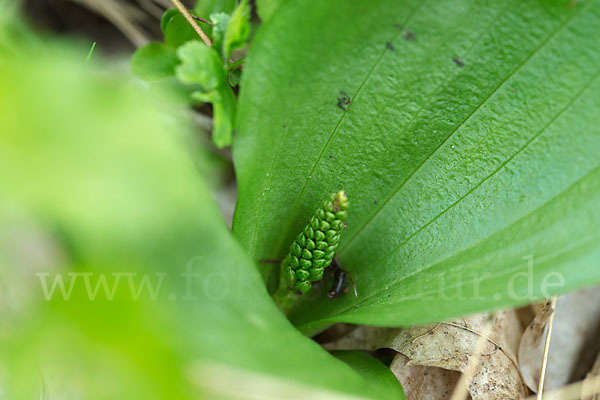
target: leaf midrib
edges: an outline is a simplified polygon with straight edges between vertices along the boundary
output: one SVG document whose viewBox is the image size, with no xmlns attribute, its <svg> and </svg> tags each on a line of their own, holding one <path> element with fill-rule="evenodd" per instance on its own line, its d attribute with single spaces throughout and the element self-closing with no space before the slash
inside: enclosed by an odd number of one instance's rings
<svg viewBox="0 0 600 400">
<path fill-rule="evenodd" d="M 387 52 L 387 49 L 384 47 L 381 53 L 362 81 L 356 92 L 352 98 L 350 103 L 328 136 L 328 138 L 321 150 L 318 157 L 314 163 L 300 191 L 290 209 L 290 215 L 293 215 L 294 210 L 296 209 L 307 187 L 309 180 L 326 150 L 333 137 L 360 93 L 362 89 Z M 415 6 L 402 25 L 407 25 L 416 13 L 426 2 L 422 2 Z M 280 235 L 276 244 L 273 248 L 274 252 L 272 255 L 279 254 L 285 235 Z M 293 222 L 291 219 L 287 220 L 286 228 L 282 231 L 286 233 L 288 229 Z M 400 35 L 401 31 L 399 30 L 394 34 L 389 41 L 393 41 Z M 258 230 L 259 221 L 256 222 L 255 231 Z"/>
</svg>

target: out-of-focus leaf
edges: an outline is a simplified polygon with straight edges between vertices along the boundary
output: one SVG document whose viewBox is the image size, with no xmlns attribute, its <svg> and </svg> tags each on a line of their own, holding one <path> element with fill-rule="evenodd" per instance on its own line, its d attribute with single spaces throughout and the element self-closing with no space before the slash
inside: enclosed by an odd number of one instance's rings
<svg viewBox="0 0 600 400">
<path fill-rule="evenodd" d="M 223 43 L 225 58 L 228 61 L 234 50 L 244 47 L 249 36 L 250 32 L 249 16 L 250 12 L 250 7 L 247 0 L 242 0 L 232 14 L 224 35 L 224 45 Z"/>
<path fill-rule="evenodd" d="M 186 85 L 173 76 L 151 82 L 148 88 L 156 95 L 171 101 L 175 104 L 185 107 L 189 107 L 193 105 L 193 101 L 191 96 L 194 91 L 194 86 Z"/>
<path fill-rule="evenodd" d="M 362 376 L 295 330 L 274 306 L 250 260 L 229 233 L 191 158 L 181 123 L 165 117 L 147 92 L 138 92 L 133 86 L 81 68 L 82 54 L 53 48 L 45 53 L 25 54 L 0 64 L 0 244 L 0 365 L 3 393 L 7 399 L 36 398 L 95 399 L 175 399 L 271 397 L 282 398 L 291 395 L 342 397 L 348 394 L 376 398 L 376 394 Z M 51 287 L 61 278 L 66 287 Z"/>
<path fill-rule="evenodd" d="M 322 195 L 343 188 L 351 201 L 347 230 L 341 239 L 337 257 L 355 280 L 359 296 L 347 295 L 331 301 L 323 292 L 315 298 L 307 298 L 289 317 L 303 330 L 311 333 L 334 321 L 383 325 L 415 324 L 447 319 L 454 316 L 518 304 L 600 282 L 600 40 L 600 2 L 476 1 L 401 1 L 381 0 L 365 2 L 286 0 L 273 17 L 256 34 L 245 65 L 233 151 L 240 191 L 233 230 L 254 259 L 281 259 Z"/>
<path fill-rule="evenodd" d="M 175 73 L 175 68 L 179 62 L 175 49 L 162 43 L 154 42 L 146 45 L 138 49 L 134 54 L 131 60 L 131 68 L 133 73 L 140 78 L 146 81 L 156 81 L 168 77 L 172 77 Z"/>
<path fill-rule="evenodd" d="M 269 20 L 279 6 L 282 0 L 257 0 L 256 2 L 257 8 L 257 12 L 259 16 L 263 23 Z"/>
<path fill-rule="evenodd" d="M 405 398 L 397 379 L 388 367 L 373 357 L 365 353 L 358 351 L 336 351 L 331 353 L 337 358 L 349 365 L 362 375 L 372 385 L 374 389 L 380 392 L 382 397 L 401 400 Z"/>
<path fill-rule="evenodd" d="M 206 92 L 211 91 L 220 87 L 225 83 L 226 75 L 220 58 L 217 52 L 212 48 L 207 46 L 203 43 L 195 41 L 182 46 L 177 50 L 177 54 L 182 62 L 176 69 L 177 76 L 182 82 L 192 84 L 199 84 Z"/>
</svg>

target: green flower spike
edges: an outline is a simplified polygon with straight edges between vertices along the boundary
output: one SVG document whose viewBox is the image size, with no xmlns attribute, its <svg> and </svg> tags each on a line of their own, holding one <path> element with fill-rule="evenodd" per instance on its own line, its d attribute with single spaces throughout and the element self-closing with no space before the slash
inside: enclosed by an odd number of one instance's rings
<svg viewBox="0 0 600 400">
<path fill-rule="evenodd" d="M 311 282 L 316 282 L 322 280 L 324 268 L 330 265 L 335 254 L 339 241 L 341 232 L 345 227 L 349 202 L 345 192 L 341 190 L 329 196 L 329 197 L 314 213 L 306 227 L 297 236 L 290 246 L 290 251 L 281 264 L 282 279 L 286 281 L 288 289 L 305 293 L 311 288 Z"/>
</svg>

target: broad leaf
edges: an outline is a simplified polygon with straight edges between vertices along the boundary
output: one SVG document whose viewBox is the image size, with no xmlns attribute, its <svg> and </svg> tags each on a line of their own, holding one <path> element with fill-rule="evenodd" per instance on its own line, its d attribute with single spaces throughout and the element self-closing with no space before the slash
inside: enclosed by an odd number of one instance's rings
<svg viewBox="0 0 600 400">
<path fill-rule="evenodd" d="M 390 369 L 377 359 L 367 354 L 360 351 L 336 351 L 331 353 L 337 358 L 343 361 L 352 367 L 369 381 L 373 386 L 379 390 L 383 397 L 391 399 L 404 399 L 404 395 L 398 383 L 398 381 Z"/>
<path fill-rule="evenodd" d="M 257 0 L 256 2 L 257 8 L 257 12 L 261 20 L 264 22 L 271 18 L 282 1 L 283 0 Z"/>
<path fill-rule="evenodd" d="M 284 397 L 291 393 L 308 397 L 353 394 L 375 398 L 376 393 L 360 374 L 296 331 L 271 302 L 253 265 L 228 231 L 189 154 L 189 138 L 181 131 L 182 121 L 173 124 L 146 93 L 140 93 L 120 81 L 82 71 L 80 54 L 45 48 L 0 63 L 0 125 L 4 128 L 0 137 L 0 275 L 0 341 L 2 393 L 6 398 L 149 399 L 245 398 Z M 73 291 L 65 298 L 57 286 L 45 301 L 44 297 L 59 276 Z M 117 286 L 117 275 L 125 274 Z"/>
<path fill-rule="evenodd" d="M 476 311 L 506 306 L 600 282 L 600 40 L 600 2 L 478 1 L 401 1 L 383 0 L 364 2 L 290 0 L 282 3 L 275 17 L 266 22 L 255 36 L 244 74 L 234 146 L 234 160 L 239 181 L 239 197 L 234 224 L 235 233 L 254 260 L 283 258 L 293 238 L 325 195 L 344 188 L 351 201 L 347 231 L 342 235 L 338 257 L 357 283 L 358 297 L 349 294 L 333 301 L 317 291 L 290 314 L 293 322 L 309 333 L 335 321 L 388 325 L 424 323 Z"/>
</svg>

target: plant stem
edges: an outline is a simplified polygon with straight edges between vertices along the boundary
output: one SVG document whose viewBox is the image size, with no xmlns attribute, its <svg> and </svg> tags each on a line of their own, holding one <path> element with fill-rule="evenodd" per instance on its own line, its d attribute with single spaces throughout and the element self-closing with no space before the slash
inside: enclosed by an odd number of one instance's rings
<svg viewBox="0 0 600 400">
<path fill-rule="evenodd" d="M 227 66 L 227 70 L 232 70 L 239 67 L 244 64 L 245 59 L 243 58 L 231 63 Z"/>
<path fill-rule="evenodd" d="M 206 45 L 210 47 L 212 43 L 210 39 L 204 32 L 198 24 L 194 18 L 185 6 L 180 0 L 170 0 L 173 4 L 185 18 L 188 22 L 198 34 Z"/>
<path fill-rule="evenodd" d="M 279 286 L 276 292 L 272 296 L 274 301 L 286 316 L 290 310 L 300 297 L 297 293 L 289 289 L 287 280 L 285 279 L 284 275 L 281 270 L 284 267 L 280 267 L 280 281 Z"/>
</svg>

